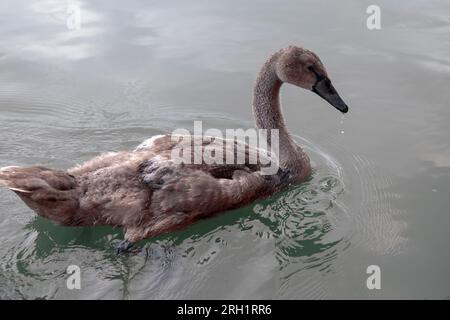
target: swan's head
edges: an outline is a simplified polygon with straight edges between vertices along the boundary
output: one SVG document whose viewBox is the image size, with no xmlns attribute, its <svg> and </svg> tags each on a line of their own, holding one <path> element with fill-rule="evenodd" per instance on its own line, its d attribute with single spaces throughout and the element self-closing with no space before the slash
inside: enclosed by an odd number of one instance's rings
<svg viewBox="0 0 450 320">
<path fill-rule="evenodd" d="M 276 72 L 280 80 L 312 91 L 317 94 L 341 112 L 346 113 L 348 110 L 346 103 L 341 99 L 338 93 L 331 83 L 326 70 L 319 58 L 316 54 L 306 49 L 293 46 L 280 50 L 276 65 Z"/>
</svg>

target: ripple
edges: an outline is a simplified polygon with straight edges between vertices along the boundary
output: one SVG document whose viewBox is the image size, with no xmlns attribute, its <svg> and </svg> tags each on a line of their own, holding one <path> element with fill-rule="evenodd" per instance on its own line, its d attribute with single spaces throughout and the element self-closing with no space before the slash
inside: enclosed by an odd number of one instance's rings
<svg viewBox="0 0 450 320">
<path fill-rule="evenodd" d="M 365 239 L 361 239 L 361 242 L 370 249 L 382 254 L 389 254 L 394 255 L 402 252 L 407 240 L 403 236 L 406 226 L 401 217 L 405 212 L 395 208 L 391 205 L 391 200 L 399 197 L 394 193 L 387 191 L 392 184 L 392 180 L 387 176 L 382 174 L 383 170 L 377 168 L 375 164 L 366 157 L 359 155 L 353 155 L 354 160 L 352 164 L 355 172 L 359 178 L 361 194 L 360 216 L 358 215 L 357 223 L 359 228 L 366 237 Z"/>
<path fill-rule="evenodd" d="M 343 165 L 335 165 L 336 170 L 338 170 L 345 184 L 348 194 L 345 200 L 346 204 L 341 201 L 340 205 L 345 207 L 349 206 L 353 209 L 346 211 L 351 217 L 353 226 L 352 239 L 355 245 L 359 245 L 377 253 L 394 255 L 402 253 L 408 240 L 403 236 L 407 227 L 403 217 L 405 212 L 395 207 L 392 203 L 392 199 L 397 199 L 399 195 L 391 191 L 392 179 L 387 170 L 378 166 L 370 157 L 362 154 L 355 154 L 343 147 L 341 142 L 336 138 L 328 137 L 320 141 L 320 146 L 326 149 L 328 154 L 333 154 Z"/>
</svg>

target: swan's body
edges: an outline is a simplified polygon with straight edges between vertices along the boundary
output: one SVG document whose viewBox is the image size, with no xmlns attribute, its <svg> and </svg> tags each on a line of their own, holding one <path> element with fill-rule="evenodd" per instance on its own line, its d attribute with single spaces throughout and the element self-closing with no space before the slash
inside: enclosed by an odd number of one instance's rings
<svg viewBox="0 0 450 320">
<path fill-rule="evenodd" d="M 18 167 L 8 167 L 0 169 L 0 184 L 13 190 L 26 204 L 40 215 L 63 225 L 74 226 L 109 225 L 124 227 L 126 246 L 139 240 L 181 228 L 198 220 L 224 211 L 242 206 L 281 190 L 290 184 L 301 182 L 310 175 L 311 169 L 308 156 L 292 140 L 284 124 L 279 102 L 279 89 L 284 81 L 315 91 L 343 112 L 348 111 L 330 83 L 324 84 L 324 79 L 329 81 L 324 68 L 317 56 L 308 50 L 296 47 L 289 47 L 274 54 L 264 65 L 259 75 L 255 86 L 253 107 L 258 129 L 279 129 L 279 171 L 272 175 L 261 175 L 262 164 L 248 162 L 248 155 L 259 151 L 248 146 L 244 149 L 247 156 L 244 164 L 178 164 L 171 159 L 172 150 L 176 145 L 176 138 L 170 135 L 156 136 L 146 141 L 133 151 L 104 154 L 66 172 L 39 167 L 22 168 Z M 203 147 L 218 139 L 205 137 Z"/>
</svg>

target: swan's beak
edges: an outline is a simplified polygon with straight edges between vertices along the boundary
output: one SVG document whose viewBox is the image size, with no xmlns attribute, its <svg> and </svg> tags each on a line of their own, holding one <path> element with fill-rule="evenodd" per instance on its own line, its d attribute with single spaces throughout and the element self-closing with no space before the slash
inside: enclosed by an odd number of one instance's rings
<svg viewBox="0 0 450 320">
<path fill-rule="evenodd" d="M 326 77 L 321 77 L 316 83 L 313 87 L 312 91 L 314 92 L 324 99 L 333 106 L 337 109 L 343 113 L 348 113 L 348 107 L 344 101 L 341 98 L 329 79 Z"/>
</svg>

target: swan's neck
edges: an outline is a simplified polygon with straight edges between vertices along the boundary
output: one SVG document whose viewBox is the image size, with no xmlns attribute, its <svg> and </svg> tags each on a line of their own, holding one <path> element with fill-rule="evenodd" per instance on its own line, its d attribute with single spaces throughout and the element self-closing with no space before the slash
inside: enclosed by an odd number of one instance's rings
<svg viewBox="0 0 450 320">
<path fill-rule="evenodd" d="M 254 90 L 253 109 L 256 122 L 256 126 L 260 129 L 279 129 L 279 162 L 282 169 L 294 169 L 297 171 L 304 171 L 303 169 L 309 170 L 309 160 L 302 150 L 295 143 L 291 137 L 286 127 L 282 113 L 279 95 L 282 82 L 278 77 L 276 73 L 276 61 L 278 57 L 275 53 L 263 66 L 257 78 Z"/>
</svg>

